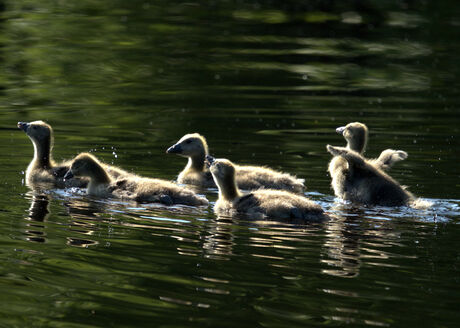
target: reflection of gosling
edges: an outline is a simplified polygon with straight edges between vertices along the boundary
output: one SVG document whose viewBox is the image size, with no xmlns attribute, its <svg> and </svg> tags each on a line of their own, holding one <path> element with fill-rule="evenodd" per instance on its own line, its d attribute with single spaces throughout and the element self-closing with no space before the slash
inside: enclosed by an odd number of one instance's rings
<svg viewBox="0 0 460 328">
<path fill-rule="evenodd" d="M 65 178 L 71 178 L 75 176 L 89 177 L 90 181 L 88 187 L 87 193 L 95 196 L 110 197 L 110 196 L 142 202 L 154 202 L 161 203 L 168 205 L 180 204 L 197 206 L 209 204 L 206 198 L 197 196 L 193 191 L 188 190 L 173 183 L 166 180 L 145 178 L 134 175 L 123 177 L 117 180 L 112 179 L 99 161 L 93 155 L 86 153 L 82 153 L 77 156 L 72 163 L 70 170 L 66 173 Z"/>
<path fill-rule="evenodd" d="M 358 153 L 347 148 L 339 147 L 334 147 L 327 144 L 327 149 L 333 156 L 340 157 L 340 161 L 337 161 L 334 166 L 329 166 L 329 171 L 332 178 L 332 186 L 337 197 L 354 202 L 371 205 L 395 206 L 406 205 L 415 200 L 414 196 L 398 183 L 383 171 L 367 161 Z"/>
<path fill-rule="evenodd" d="M 224 215 L 230 215 L 245 214 L 255 218 L 259 218 L 268 217 L 280 219 L 287 219 L 311 221 L 320 221 L 326 217 L 321 207 L 305 197 L 281 190 L 266 189 L 262 189 L 243 194 L 238 189 L 235 178 L 238 173 L 235 167 L 229 160 L 223 159 L 215 159 L 211 156 L 207 156 L 207 160 L 211 172 L 219 190 L 219 196 L 214 209 L 217 214 Z"/>
<path fill-rule="evenodd" d="M 57 165 L 52 158 L 53 136 L 53 130 L 51 126 L 42 121 L 35 121 L 30 123 L 24 122 L 18 122 L 18 128 L 24 131 L 31 140 L 34 146 L 34 157 L 27 168 L 26 175 L 26 181 L 28 185 L 42 182 L 47 183 L 51 183 L 61 188 L 66 187 L 85 187 L 88 183 L 87 179 L 77 178 L 69 179 L 64 181 L 63 177 L 70 167 L 71 161 L 65 161 Z M 116 177 L 130 174 L 122 170 L 112 166 L 106 165 L 105 167 L 111 176 Z"/>
<path fill-rule="evenodd" d="M 359 122 L 354 122 L 338 128 L 337 127 L 336 132 L 343 135 L 343 136 L 347 142 L 347 148 L 359 153 L 363 155 L 366 149 L 367 144 L 368 140 L 368 129 L 366 125 Z M 380 168 L 387 170 L 391 168 L 394 164 L 407 158 L 408 154 L 402 150 L 398 150 L 386 149 L 380 155 L 377 159 L 373 159 L 367 160 L 371 163 Z"/>
<path fill-rule="evenodd" d="M 185 135 L 174 145 L 167 149 L 167 153 L 173 153 L 189 158 L 188 163 L 184 170 L 179 175 L 177 181 L 180 183 L 196 185 L 204 187 L 216 187 L 211 174 L 205 166 L 205 156 L 208 155 L 208 147 L 204 137 L 196 133 Z M 246 190 L 252 190 L 261 188 L 265 188 L 285 190 L 298 193 L 302 193 L 304 189 L 303 180 L 287 174 L 264 167 L 234 165 L 237 171 L 236 181 L 239 188 Z"/>
</svg>

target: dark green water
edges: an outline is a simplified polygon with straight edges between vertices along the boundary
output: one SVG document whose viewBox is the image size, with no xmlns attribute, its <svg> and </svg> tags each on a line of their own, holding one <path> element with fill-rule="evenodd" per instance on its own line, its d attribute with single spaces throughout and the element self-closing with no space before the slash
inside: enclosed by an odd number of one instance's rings
<svg viewBox="0 0 460 328">
<path fill-rule="evenodd" d="M 287 1 L 258 3 L 246 1 L 12 1 L 0 2 L 0 139 L 0 327 L 303 327 L 320 326 L 457 327 L 460 298 L 460 242 L 459 97 L 460 5 L 455 1 Z M 90 150 L 105 161 L 146 176 L 174 179 L 186 161 L 164 151 L 185 133 L 199 132 L 207 137 L 212 154 L 238 162 L 269 166 L 305 177 L 309 195 L 337 217 L 323 225 L 294 226 L 280 222 L 258 222 L 217 218 L 209 209 L 167 208 L 90 198 L 75 190 L 36 192 L 24 185 L 24 172 L 34 152 L 29 139 L 15 127 L 17 121 L 47 120 L 55 129 L 54 157 L 59 160 Z M 365 122 L 371 130 L 368 157 L 377 156 L 383 148 L 407 150 L 409 158 L 394 167 L 390 174 L 417 195 L 434 202 L 433 208 L 423 211 L 404 208 L 367 208 L 344 204 L 334 198 L 326 170 L 329 159 L 325 144 L 343 145 L 343 140 L 334 129 L 351 121 Z M 205 194 L 213 203 L 218 195 L 210 189 Z"/>
</svg>

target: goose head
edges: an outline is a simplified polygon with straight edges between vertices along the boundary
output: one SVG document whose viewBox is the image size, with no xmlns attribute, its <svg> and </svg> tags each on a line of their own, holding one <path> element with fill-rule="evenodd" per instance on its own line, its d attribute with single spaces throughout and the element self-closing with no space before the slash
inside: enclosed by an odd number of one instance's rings
<svg viewBox="0 0 460 328">
<path fill-rule="evenodd" d="M 220 180 L 227 180 L 230 178 L 234 178 L 235 174 L 235 168 L 231 161 L 230 161 L 226 159 L 217 159 L 211 156 L 207 155 L 206 158 L 206 165 L 210 170 L 213 175 L 214 176 Z"/>
<path fill-rule="evenodd" d="M 204 157 L 208 152 L 208 147 L 206 141 L 204 137 L 197 133 L 189 134 L 184 136 L 175 144 L 167 149 L 166 152 L 172 154 L 177 154 L 184 157 L 195 157 L 200 156 Z"/>
<path fill-rule="evenodd" d="M 30 139 L 39 143 L 47 141 L 52 137 L 52 130 L 51 126 L 46 123 L 42 121 L 35 121 L 30 123 L 26 122 L 18 122 L 17 124 L 18 128 L 25 132 Z"/>
<path fill-rule="evenodd" d="M 347 147 L 350 149 L 359 153 L 364 153 L 367 144 L 368 134 L 368 129 L 366 125 L 359 122 L 355 122 L 345 125 L 347 126 L 337 127 L 336 132 L 340 134 L 344 137 L 347 142 Z"/>
<path fill-rule="evenodd" d="M 99 175 L 104 175 L 104 170 L 99 162 L 96 157 L 88 153 L 82 153 L 77 156 L 73 161 L 70 168 L 66 174 L 65 173 L 64 179 L 68 179 L 79 176 L 84 177 L 95 178 L 99 178 Z M 105 176 L 102 177 L 105 178 Z"/>
</svg>

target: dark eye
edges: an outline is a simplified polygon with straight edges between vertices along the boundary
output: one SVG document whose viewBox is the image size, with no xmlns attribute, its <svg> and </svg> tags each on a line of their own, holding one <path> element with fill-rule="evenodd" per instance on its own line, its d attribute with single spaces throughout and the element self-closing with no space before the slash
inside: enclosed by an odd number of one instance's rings
<svg viewBox="0 0 460 328">
<path fill-rule="evenodd" d="M 35 131 L 37 128 L 36 126 L 32 126 L 32 127 Z"/>
<path fill-rule="evenodd" d="M 193 140 L 189 139 L 185 141 L 186 144 L 190 144 L 192 141 Z"/>
</svg>

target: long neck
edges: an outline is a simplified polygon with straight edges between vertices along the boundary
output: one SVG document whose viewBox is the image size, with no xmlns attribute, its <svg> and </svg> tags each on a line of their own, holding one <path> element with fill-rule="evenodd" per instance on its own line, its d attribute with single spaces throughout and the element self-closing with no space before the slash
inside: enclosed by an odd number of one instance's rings
<svg viewBox="0 0 460 328">
<path fill-rule="evenodd" d="M 205 163 L 205 156 L 207 155 L 207 151 L 205 149 L 201 149 L 199 153 L 195 154 L 189 158 L 187 166 L 188 169 L 191 169 L 195 171 L 204 171 Z"/>
<path fill-rule="evenodd" d="M 362 154 L 365 152 L 367 144 L 367 135 L 364 133 L 358 137 L 352 138 L 354 139 L 347 140 L 347 148 Z"/>
<path fill-rule="evenodd" d="M 34 147 L 34 158 L 33 160 L 34 166 L 41 168 L 47 169 L 51 167 L 52 165 L 51 150 L 52 146 L 50 137 L 46 137 L 43 141 L 40 142 L 34 139 L 32 139 L 32 140 Z"/>
<path fill-rule="evenodd" d="M 100 164 L 96 163 L 94 163 L 94 167 L 92 169 L 91 182 L 93 182 L 97 184 L 108 184 L 112 181 L 110 177 L 106 171 Z"/>
<path fill-rule="evenodd" d="M 92 173 L 90 177 L 90 181 L 88 185 L 88 191 L 87 189 L 88 194 L 92 194 L 95 195 L 99 194 L 99 188 L 105 185 L 107 185 L 111 183 L 111 179 L 110 177 L 104 168 L 99 164 L 94 162 L 94 166 L 92 168 Z"/>
<path fill-rule="evenodd" d="M 240 196 L 241 194 L 237 186 L 234 176 L 227 176 L 222 180 L 217 182 L 219 190 L 219 196 L 228 201 L 232 201 L 236 198 Z"/>
</svg>

